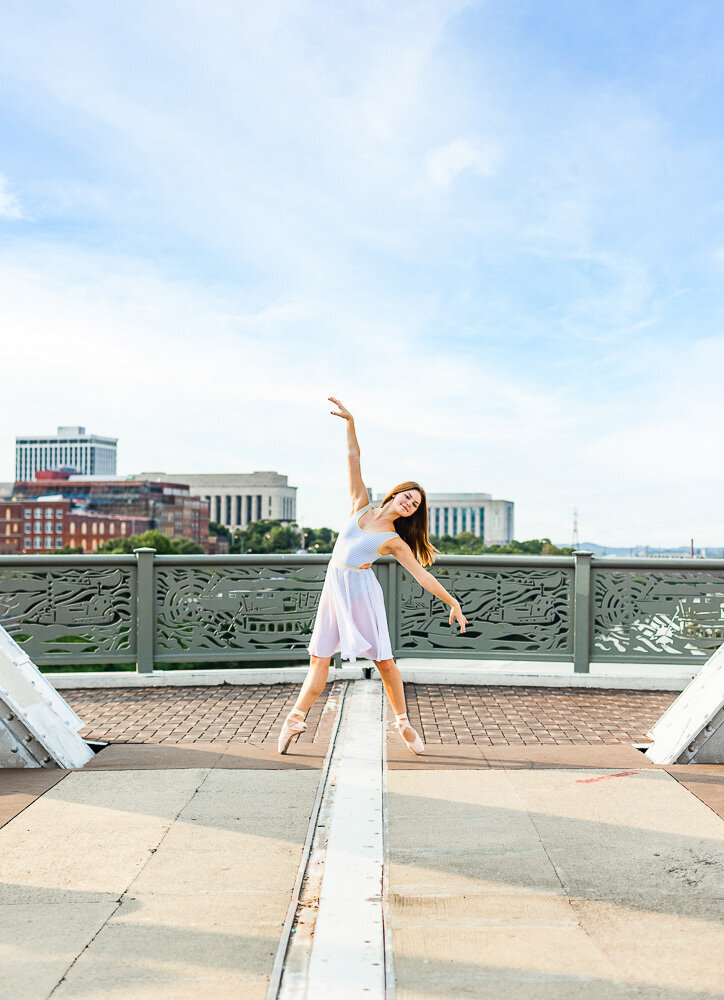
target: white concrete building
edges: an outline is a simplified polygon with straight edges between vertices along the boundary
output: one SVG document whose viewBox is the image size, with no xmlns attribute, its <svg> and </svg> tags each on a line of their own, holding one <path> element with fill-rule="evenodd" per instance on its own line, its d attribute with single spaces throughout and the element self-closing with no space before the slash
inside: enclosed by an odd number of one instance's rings
<svg viewBox="0 0 724 1000">
<path fill-rule="evenodd" d="M 209 502 L 209 520 L 223 525 L 232 531 L 246 528 L 250 523 L 262 519 L 273 519 L 289 522 L 296 521 L 296 499 L 297 487 L 288 485 L 288 477 L 273 471 L 256 471 L 249 474 L 171 474 L 156 472 L 142 473 L 135 477 L 146 480 L 187 484 L 192 495 Z"/>
<path fill-rule="evenodd" d="M 55 435 L 34 436 L 28 435 L 16 437 L 16 480 L 23 481 L 33 480 L 34 472 L 70 468 L 83 475 L 112 476 L 116 475 L 117 439 L 87 433 L 83 426 L 59 426 Z"/>
<path fill-rule="evenodd" d="M 489 493 L 459 493 L 441 494 L 427 493 L 428 513 L 428 530 L 431 535 L 439 536 L 447 534 L 454 537 L 463 532 L 471 532 L 476 536 L 484 539 L 485 544 L 508 544 L 514 538 L 514 503 L 510 501 L 493 499 Z M 385 494 L 377 494 L 374 503 L 379 504 L 384 498 Z"/>
</svg>

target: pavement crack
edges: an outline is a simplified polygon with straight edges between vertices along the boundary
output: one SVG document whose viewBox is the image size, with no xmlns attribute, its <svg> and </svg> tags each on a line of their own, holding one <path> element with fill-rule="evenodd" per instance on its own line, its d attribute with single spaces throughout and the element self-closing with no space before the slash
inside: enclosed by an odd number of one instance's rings
<svg viewBox="0 0 724 1000">
<path fill-rule="evenodd" d="M 50 1000 L 66 979 L 79 960 L 87 951 L 100 934 L 121 908 L 130 889 L 145 869 L 153 856 L 161 846 L 173 826 L 178 820 L 180 816 L 200 790 L 208 778 L 213 768 L 208 768 L 197 786 L 192 790 L 175 815 L 170 821 L 155 846 L 149 849 L 148 856 L 130 880 L 118 899 L 115 906 L 84 946 L 74 958 L 47 996 L 47 1000 Z"/>
<path fill-rule="evenodd" d="M 124 893 L 117 901 L 115 906 L 78 954 L 68 966 L 62 976 L 52 989 L 48 995 L 48 1000 L 50 1000 L 66 979 L 69 974 L 80 958 L 88 949 L 115 914 L 116 914 L 122 905 Z"/>
<path fill-rule="evenodd" d="M 545 844 L 540 831 L 530 810 L 525 810 L 538 838 L 541 847 L 553 871 L 561 889 L 568 895 L 567 889 L 557 866 Z"/>
</svg>

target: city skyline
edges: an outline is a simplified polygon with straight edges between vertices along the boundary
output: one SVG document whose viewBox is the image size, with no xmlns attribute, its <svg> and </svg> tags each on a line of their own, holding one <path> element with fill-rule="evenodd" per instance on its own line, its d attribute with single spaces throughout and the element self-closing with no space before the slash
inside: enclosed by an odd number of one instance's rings
<svg viewBox="0 0 724 1000">
<path fill-rule="evenodd" d="M 0 115 L 6 140 L 0 162 L 0 320 L 19 362 L 6 379 L 0 454 L 9 481 L 15 435 L 76 423 L 119 439 L 118 471 L 181 467 L 203 473 L 279 469 L 299 489 L 297 514 L 307 523 L 339 527 L 349 512 L 343 422 L 329 415 L 328 395 L 337 396 L 356 415 L 365 483 L 379 493 L 410 477 L 432 492 L 487 491 L 515 502 L 518 537 L 567 540 L 578 507 L 580 536 L 615 545 L 721 545 L 719 430 L 724 413 L 718 375 L 724 352 L 720 318 L 724 252 L 720 228 L 723 7 L 713 2 L 638 4 L 416 2 L 332 6 L 324 3 L 125 5 L 119 10 L 81 0 L 59 9 L 7 5 L 0 14 Z"/>
<path fill-rule="evenodd" d="M 588 547 L 593 548 L 598 554 L 615 553 L 622 555 L 628 553 L 633 554 L 635 550 L 649 554 L 647 550 L 654 552 L 658 550 L 668 553 L 676 551 L 680 549 L 688 551 L 692 542 L 695 552 L 710 550 L 720 551 L 724 546 L 710 543 L 705 545 L 696 539 L 691 539 L 687 542 L 676 545 L 653 544 L 643 540 L 620 546 L 618 546 L 605 540 L 582 542 L 577 545 L 584 550 Z M 118 474 L 116 478 L 120 479 L 128 477 L 133 479 L 154 478 L 158 476 L 158 472 L 148 473 L 135 473 Z M 559 538 L 549 535 L 537 537 L 549 537 L 554 544 L 565 547 L 572 544 L 572 538 Z M 324 526 L 338 530 L 336 526 L 331 524 L 324 525 L 305 519 L 305 526 L 320 528 Z M 257 472 L 250 474 L 238 473 L 230 474 L 232 478 L 238 476 L 251 478 L 255 475 L 267 475 Z M 527 537 L 515 531 L 512 537 L 522 541 Z M 230 477 L 211 473 L 207 478 L 222 478 L 226 479 Z M 481 496 L 491 499 L 490 494 L 468 494 L 468 496 Z M 374 502 L 379 503 L 383 495 L 378 493 Z M 433 497 L 437 505 L 442 502 L 439 497 Z M 173 480 L 177 478 L 172 475 L 166 475 L 166 479 Z M 368 484 L 368 490 L 372 496 L 375 492 Z M 278 470 L 268 470 L 274 475 L 279 475 Z M 292 522 L 301 524 L 297 517 L 293 517 Z M 214 511 L 210 511 L 210 520 L 214 520 Z M 96 478 L 110 479 L 115 478 L 101 476 Z M 294 485 L 290 484 L 290 489 L 298 489 Z M 49 481 L 49 490 L 53 484 Z M 282 517 L 282 521 L 289 520 Z M 493 501 L 498 504 L 502 501 Z"/>
</svg>

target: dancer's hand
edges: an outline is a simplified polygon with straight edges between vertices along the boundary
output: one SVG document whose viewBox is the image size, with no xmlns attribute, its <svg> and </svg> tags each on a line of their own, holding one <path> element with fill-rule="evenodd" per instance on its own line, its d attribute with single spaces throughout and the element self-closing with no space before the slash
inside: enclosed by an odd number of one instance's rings
<svg viewBox="0 0 724 1000">
<path fill-rule="evenodd" d="M 454 605 L 451 608 L 449 619 L 449 624 L 452 625 L 455 619 L 459 624 L 461 629 L 461 633 L 465 633 L 465 627 L 467 623 L 467 619 L 462 612 L 460 604 L 456 601 Z"/>
<path fill-rule="evenodd" d="M 343 405 L 339 400 L 331 396 L 327 398 L 336 404 L 339 408 L 340 412 L 330 411 L 332 414 L 342 418 L 346 420 L 353 420 L 352 414 Z"/>
</svg>

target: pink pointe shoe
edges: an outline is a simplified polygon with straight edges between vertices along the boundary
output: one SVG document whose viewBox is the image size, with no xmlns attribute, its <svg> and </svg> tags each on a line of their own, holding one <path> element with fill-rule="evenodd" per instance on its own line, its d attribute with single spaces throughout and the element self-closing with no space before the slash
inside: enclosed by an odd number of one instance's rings
<svg viewBox="0 0 724 1000">
<path fill-rule="evenodd" d="M 307 729 L 306 724 L 304 721 L 304 713 L 294 709 L 289 713 L 282 726 L 278 741 L 278 754 L 286 754 L 291 741 L 297 737 Z"/>
<path fill-rule="evenodd" d="M 395 715 L 396 720 L 395 725 L 403 740 L 410 751 L 414 755 L 419 755 L 425 753 L 425 746 L 419 735 L 410 724 L 407 714 Z M 406 730 L 414 734 L 412 739 L 406 738 L 405 733 Z"/>
</svg>

